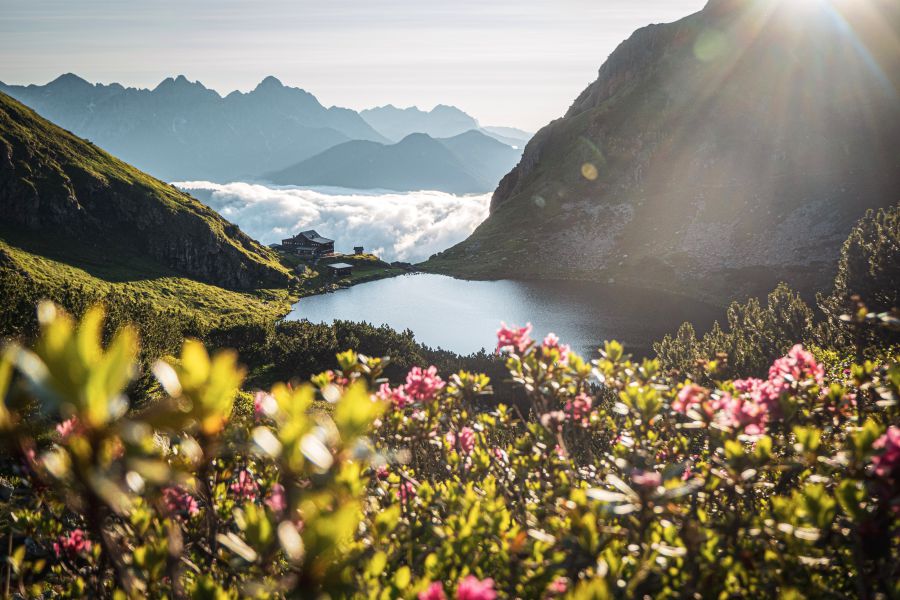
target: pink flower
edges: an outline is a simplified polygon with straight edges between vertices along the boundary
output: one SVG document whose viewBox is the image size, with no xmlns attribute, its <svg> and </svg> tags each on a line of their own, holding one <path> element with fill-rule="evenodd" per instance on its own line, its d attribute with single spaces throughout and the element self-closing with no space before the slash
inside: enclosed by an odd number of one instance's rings
<svg viewBox="0 0 900 600">
<path fill-rule="evenodd" d="M 816 362 L 812 354 L 805 350 L 802 345 L 797 344 L 790 350 L 786 356 L 776 360 L 770 368 L 769 375 L 769 380 L 775 389 L 783 391 L 794 382 L 814 381 L 818 386 L 824 382 L 824 367 Z"/>
<path fill-rule="evenodd" d="M 764 397 L 757 392 L 746 393 L 736 397 L 724 396 L 718 404 L 721 409 L 720 417 L 726 426 L 741 430 L 750 435 L 760 435 L 764 433 L 770 416 L 769 407 Z M 764 386 L 767 382 L 761 382 Z M 735 382 L 736 388 L 738 382 Z"/>
<path fill-rule="evenodd" d="M 592 406 L 592 399 L 588 394 L 581 393 L 573 399 L 568 400 L 565 405 L 565 411 L 573 421 L 581 421 L 582 425 L 586 425 Z"/>
<path fill-rule="evenodd" d="M 283 512 L 287 507 L 287 501 L 284 487 L 280 483 L 275 483 L 271 488 L 268 496 L 263 502 L 276 514 Z"/>
<path fill-rule="evenodd" d="M 405 393 L 411 398 L 416 401 L 426 401 L 433 400 L 438 392 L 445 387 L 445 382 L 438 376 L 436 366 L 431 366 L 426 369 L 418 367 L 414 367 L 409 371 L 404 388 Z"/>
<path fill-rule="evenodd" d="M 241 500 L 255 500 L 258 494 L 258 485 L 248 470 L 242 469 L 230 486 L 230 490 L 234 493 L 237 498 Z"/>
<path fill-rule="evenodd" d="M 681 388 L 676 398 L 672 403 L 672 409 L 683 414 L 693 409 L 702 407 L 708 396 L 708 390 L 700 386 L 693 384 L 688 384 Z"/>
<path fill-rule="evenodd" d="M 512 327 L 508 327 L 505 323 L 501 323 L 501 327 L 497 332 L 498 342 L 496 351 L 501 354 L 507 352 L 511 353 L 516 352 L 520 354 L 524 353 L 532 343 L 530 336 L 532 329 L 530 322 L 524 327 L 520 328 Z"/>
<path fill-rule="evenodd" d="M 508 453 L 503 449 L 498 447 L 492 448 L 492 453 L 496 460 L 504 464 L 509 464 L 509 458 Z"/>
<path fill-rule="evenodd" d="M 457 600 L 495 600 L 497 595 L 493 588 L 494 584 L 493 579 L 489 578 L 482 580 L 477 579 L 474 575 L 470 575 L 459 582 L 457 589 L 456 596 Z"/>
<path fill-rule="evenodd" d="M 381 465 L 376 468 L 375 474 L 377 478 L 383 480 L 388 478 L 389 474 L 389 468 L 385 465 Z"/>
<path fill-rule="evenodd" d="M 563 344 L 561 344 L 559 338 L 553 333 L 549 333 L 544 339 L 541 347 L 543 355 L 548 355 L 554 351 L 559 353 L 559 357 L 558 362 L 563 365 L 568 363 L 568 359 L 570 351 L 570 346 Z"/>
<path fill-rule="evenodd" d="M 71 435 L 80 433 L 84 430 L 76 416 L 71 418 L 56 425 L 56 429 L 63 441 L 70 437 Z"/>
<path fill-rule="evenodd" d="M 415 488 L 411 482 L 407 481 L 403 481 L 400 485 L 398 491 L 398 496 L 402 503 L 406 503 L 411 500 L 416 496 Z"/>
<path fill-rule="evenodd" d="M 64 554 L 70 556 L 75 556 L 82 553 L 87 553 L 91 551 L 92 543 L 87 538 L 81 529 L 75 529 L 66 536 L 64 535 L 59 536 L 58 541 L 53 543 L 53 548 L 56 555 L 60 557 Z"/>
<path fill-rule="evenodd" d="M 547 589 L 547 594 L 552 597 L 555 596 L 563 596 L 568 590 L 568 579 L 565 577 L 556 577 L 549 585 Z"/>
<path fill-rule="evenodd" d="M 268 415 L 273 413 L 277 406 L 277 402 L 272 395 L 262 391 L 257 391 L 254 397 L 254 417 L 258 420 Z"/>
<path fill-rule="evenodd" d="M 885 434 L 880 437 L 873 443 L 872 447 L 877 450 L 883 450 L 880 454 L 873 456 L 871 460 L 876 475 L 883 478 L 891 478 L 896 476 L 900 476 L 900 429 L 896 426 L 890 426 Z"/>
<path fill-rule="evenodd" d="M 460 430 L 459 439 L 459 443 L 463 453 L 470 454 L 474 449 L 476 441 L 474 430 L 468 427 L 464 427 Z"/>
<path fill-rule="evenodd" d="M 441 582 L 432 582 L 426 590 L 418 594 L 418 600 L 446 600 L 446 596 Z"/>
<path fill-rule="evenodd" d="M 376 394 L 379 399 L 389 402 L 396 409 L 400 410 L 413 402 L 413 401 L 406 393 L 403 386 L 399 386 L 396 388 L 391 388 L 388 383 L 383 383 Z"/>
<path fill-rule="evenodd" d="M 632 475 L 632 481 L 639 487 L 649 490 L 654 490 L 660 486 L 662 482 L 662 478 L 661 474 L 655 471 L 650 471 L 636 470 Z"/>
<path fill-rule="evenodd" d="M 563 447 L 558 444 L 556 444 L 554 448 L 554 452 L 555 452 L 558 458 L 564 460 L 568 458 L 567 452 L 566 451 Z"/>
<path fill-rule="evenodd" d="M 162 499 L 168 511 L 173 515 L 180 517 L 186 516 L 193 517 L 199 513 L 199 507 L 195 498 L 186 491 L 179 487 L 167 487 L 162 490 Z"/>
</svg>

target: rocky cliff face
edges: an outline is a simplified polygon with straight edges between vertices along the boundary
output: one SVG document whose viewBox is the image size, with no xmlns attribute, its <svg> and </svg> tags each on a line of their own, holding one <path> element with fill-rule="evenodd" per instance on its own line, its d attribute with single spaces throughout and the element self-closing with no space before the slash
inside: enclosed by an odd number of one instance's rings
<svg viewBox="0 0 900 600">
<path fill-rule="evenodd" d="M 284 285 L 290 277 L 271 253 L 198 201 L 168 185 L 146 175 L 41 118 L 31 110 L 0 93 L 0 225 L 32 230 L 34 235 L 107 248 L 111 254 L 124 250 L 149 256 L 176 273 L 227 288 L 244 289 Z"/>
<path fill-rule="evenodd" d="M 830 282 L 841 243 L 866 208 L 891 205 L 900 197 L 900 7 L 887 0 L 818 3 L 781 0 L 713 0 L 703 11 L 675 23 L 642 28 L 615 51 L 563 117 L 544 128 L 530 141 L 518 166 L 504 178 L 493 197 L 490 217 L 468 240 L 429 261 L 428 268 L 473 277 L 585 278 L 633 282 L 721 300 L 766 291 L 782 279 L 809 293 Z"/>
</svg>

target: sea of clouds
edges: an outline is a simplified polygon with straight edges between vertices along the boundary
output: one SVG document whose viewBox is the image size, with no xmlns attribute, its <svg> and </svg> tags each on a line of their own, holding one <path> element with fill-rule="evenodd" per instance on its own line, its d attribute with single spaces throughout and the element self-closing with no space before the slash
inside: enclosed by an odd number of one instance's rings
<svg viewBox="0 0 900 600">
<path fill-rule="evenodd" d="M 337 188 L 314 188 L 278 187 L 239 182 L 224 184 L 195 181 L 173 183 L 205 203 L 251 236 L 265 244 L 275 243 L 304 229 L 316 229 L 321 235 L 334 239 L 337 252 L 350 252 L 357 244 L 389 261 L 418 262 L 463 240 L 487 217 L 491 195 L 458 196 L 437 191 L 402 192 L 349 190 Z"/>
</svg>

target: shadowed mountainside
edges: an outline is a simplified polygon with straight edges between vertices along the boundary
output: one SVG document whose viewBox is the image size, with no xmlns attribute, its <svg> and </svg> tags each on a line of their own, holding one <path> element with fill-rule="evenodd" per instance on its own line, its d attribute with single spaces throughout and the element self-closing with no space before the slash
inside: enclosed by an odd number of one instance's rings
<svg viewBox="0 0 900 600">
<path fill-rule="evenodd" d="M 673 290 L 718 301 L 768 291 L 781 279 L 808 295 L 831 282 L 841 244 L 867 208 L 890 206 L 900 197 L 900 5 L 886 0 L 799 2 L 775 0 L 713 0 L 704 10 L 675 23 L 643 27 L 617 49 L 600 69 L 598 79 L 579 96 L 564 117 L 543 128 L 527 146 L 521 161 L 503 180 L 493 196 L 490 217 L 466 241 L 426 262 L 425 269 L 470 277 L 578 278 L 628 282 Z"/>
</svg>

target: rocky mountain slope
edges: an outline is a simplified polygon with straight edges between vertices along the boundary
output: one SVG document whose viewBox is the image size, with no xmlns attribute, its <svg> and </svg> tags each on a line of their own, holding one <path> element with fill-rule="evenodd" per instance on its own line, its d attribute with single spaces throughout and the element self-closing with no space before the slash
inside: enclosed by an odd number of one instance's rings
<svg viewBox="0 0 900 600">
<path fill-rule="evenodd" d="M 284 286 L 290 277 L 273 252 L 261 246 L 215 212 L 188 195 L 143 173 L 44 119 L 22 104 L 0 93 L 0 239 L 28 244 L 52 245 L 57 256 L 75 255 L 88 246 L 107 257 L 105 262 L 112 264 L 121 256 L 133 256 L 141 262 L 152 261 L 154 267 L 151 271 L 122 273 L 122 277 L 141 278 L 168 273 L 227 288 L 246 289 Z"/>
<path fill-rule="evenodd" d="M 353 141 L 344 143 L 291 167 L 263 176 L 267 180 L 280 185 L 334 186 L 359 189 L 387 189 L 399 191 L 436 190 L 451 193 L 487 193 L 494 189 L 501 178 L 519 160 L 519 151 L 479 132 L 473 130 L 450 138 L 436 139 L 421 133 L 412 134 L 395 144 L 386 145 L 367 141 Z"/>
<path fill-rule="evenodd" d="M 190 82 L 183 76 L 165 79 L 154 90 L 126 88 L 118 84 L 93 84 L 68 73 L 45 85 L 16 86 L 0 84 L 0 90 L 34 109 L 47 118 L 154 176 L 168 181 L 187 180 L 235 181 L 264 171 L 288 166 L 338 144 L 354 139 L 386 141 L 354 111 L 336 107 L 324 108 L 312 94 L 301 89 L 287 87 L 274 77 L 268 77 L 249 93 L 233 92 L 224 97 L 198 82 Z"/>
<path fill-rule="evenodd" d="M 866 208 L 892 205 L 900 199 L 900 7 L 890 0 L 799 2 L 784 0 L 712 0 L 703 11 L 671 24 L 653 25 L 639 30 L 609 57 L 596 80 L 578 97 L 564 117 L 543 128 L 526 147 L 522 161 L 503 180 L 493 195 L 490 217 L 465 242 L 428 260 L 427 269 L 471 277 L 587 278 L 665 288 L 721 301 L 769 290 L 781 279 L 808 294 L 825 286 L 833 277 L 839 247 Z"/>
</svg>

